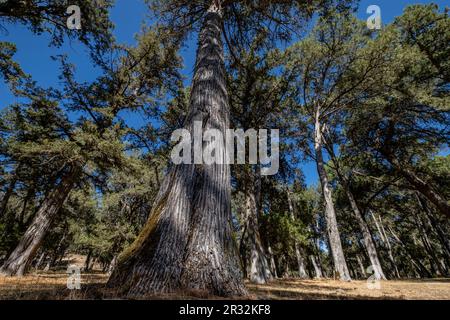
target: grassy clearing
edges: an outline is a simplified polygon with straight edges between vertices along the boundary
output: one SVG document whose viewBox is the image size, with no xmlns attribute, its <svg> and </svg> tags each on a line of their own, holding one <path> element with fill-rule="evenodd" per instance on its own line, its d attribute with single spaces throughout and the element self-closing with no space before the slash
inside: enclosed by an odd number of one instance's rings
<svg viewBox="0 0 450 320">
<path fill-rule="evenodd" d="M 332 280 L 315 280 L 281 279 L 266 285 L 255 285 L 247 283 L 250 293 L 249 299 L 296 299 L 300 300 L 311 299 L 431 299 L 450 300 L 450 279 L 405 280 L 401 281 L 382 281 L 380 289 L 368 289 L 366 281 L 343 282 Z M 67 275 L 63 272 L 45 272 L 37 273 L 21 278 L 10 278 L 0 277 L 0 299 L 13 299 L 17 300 L 24 299 L 32 300 L 67 299 L 97 299 L 114 298 L 114 294 L 103 289 L 108 277 L 105 273 L 96 272 L 82 275 L 82 290 L 67 290 Z M 179 294 L 170 296 L 149 297 L 155 299 L 173 298 L 178 299 L 192 299 L 213 298 L 194 294 Z"/>
</svg>

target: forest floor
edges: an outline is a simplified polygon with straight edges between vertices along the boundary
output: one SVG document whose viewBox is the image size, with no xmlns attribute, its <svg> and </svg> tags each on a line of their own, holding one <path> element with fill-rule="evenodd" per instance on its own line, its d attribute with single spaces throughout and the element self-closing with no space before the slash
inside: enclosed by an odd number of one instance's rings
<svg viewBox="0 0 450 320">
<path fill-rule="evenodd" d="M 332 280 L 315 280 L 281 279 L 266 285 L 255 285 L 247 283 L 250 294 L 249 299 L 294 299 L 299 300 L 314 299 L 429 299 L 450 300 L 450 279 L 405 280 L 401 281 L 381 281 L 379 289 L 369 289 L 366 281 L 343 282 Z M 38 272 L 23 278 L 8 278 L 0 277 L 0 299 L 29 300 L 92 299 L 107 299 L 114 298 L 114 295 L 104 290 L 104 285 L 108 278 L 107 274 L 96 272 L 81 275 L 81 290 L 67 290 L 67 275 L 64 271 L 58 272 Z M 152 299 L 204 299 L 213 297 L 206 297 L 196 294 L 180 294 L 173 296 L 148 297 Z"/>
<path fill-rule="evenodd" d="M 360 280 L 356 280 L 349 282 L 344 282 L 326 279 L 321 280 L 277 279 L 266 285 L 256 285 L 247 283 L 249 294 L 248 299 L 256 299 L 274 300 L 285 299 L 304 300 L 331 299 L 335 300 L 354 299 L 413 299 L 450 300 L 450 279 L 412 279 L 397 281 L 380 281 L 378 288 L 375 284 Z M 81 290 L 71 290 L 67 289 L 68 275 L 65 268 L 47 272 L 39 271 L 22 278 L 8 277 L 0 277 L 0 300 L 10 299 L 19 300 L 23 299 L 30 300 L 96 299 L 116 299 L 117 295 L 113 292 L 106 290 L 104 286 L 109 276 L 99 270 L 99 266 L 94 266 L 94 271 L 87 273 L 81 273 Z M 200 293 L 193 292 L 188 294 L 184 293 L 174 295 L 146 297 L 150 299 L 214 299 L 214 297 L 204 296 Z M 85 257 L 73 255 L 65 259 L 64 264 L 77 266 L 81 268 L 84 264 Z"/>
</svg>

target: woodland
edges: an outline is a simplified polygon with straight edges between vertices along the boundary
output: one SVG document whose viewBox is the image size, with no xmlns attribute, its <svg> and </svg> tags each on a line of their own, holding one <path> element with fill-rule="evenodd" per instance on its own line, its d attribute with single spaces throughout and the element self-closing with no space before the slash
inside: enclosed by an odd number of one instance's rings
<svg viewBox="0 0 450 320">
<path fill-rule="evenodd" d="M 149 14 L 132 46 L 117 42 L 110 13 L 114 0 L 28 0 L 0 2 L 0 79 L 16 99 L 14 104 L 0 104 L 0 288 L 8 283 L 61 270 L 64 274 L 71 257 L 81 257 L 81 274 L 103 274 L 100 289 L 119 297 L 138 298 L 192 292 L 203 296 L 248 297 L 254 288 L 286 280 L 306 285 L 328 281 L 344 286 L 369 279 L 384 282 L 429 280 L 444 283 L 450 300 L 450 155 L 448 151 L 450 132 L 450 21 L 448 9 L 434 4 L 410 4 L 398 17 L 378 30 L 369 30 L 366 22 L 357 18 L 358 1 L 340 0 L 283 1 L 279 0 L 144 0 Z M 273 175 L 262 175 L 263 164 L 175 164 L 171 161 L 172 133 L 181 127 L 191 132 L 199 120 L 205 129 L 214 129 L 224 133 L 228 128 L 279 130 L 279 171 Z M 44 87 L 14 59 L 19 50 L 14 43 L 1 37 L 13 25 L 24 25 L 33 36 L 50 35 L 51 41 L 43 45 L 58 48 L 71 41 L 83 45 L 86 59 L 99 70 L 94 80 L 82 79 L 69 54 L 52 56 L 59 67 L 59 86 Z M 190 38 L 198 39 L 191 79 L 185 80 L 183 51 Z M 78 30 L 66 27 L 68 5 L 80 6 L 82 27 Z M 304 163 L 312 164 L 317 178 L 316 184 L 306 183 Z M 138 127 L 123 114 L 133 114 L 144 121 Z"/>
</svg>

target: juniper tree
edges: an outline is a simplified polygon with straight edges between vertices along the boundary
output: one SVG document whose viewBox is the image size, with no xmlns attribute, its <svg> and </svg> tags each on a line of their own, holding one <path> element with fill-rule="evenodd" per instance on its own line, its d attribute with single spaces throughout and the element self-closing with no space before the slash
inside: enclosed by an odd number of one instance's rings
<svg viewBox="0 0 450 320">
<path fill-rule="evenodd" d="M 120 167 L 124 163 L 122 138 L 127 129 L 117 115 L 123 110 L 151 109 L 164 93 L 163 88 L 171 86 L 178 81 L 176 47 L 176 43 L 161 34 L 155 29 L 146 29 L 138 39 L 138 44 L 135 48 L 117 47 L 112 48 L 111 60 L 101 64 L 103 73 L 92 83 L 77 83 L 74 79 L 74 69 L 64 56 L 60 57 L 64 90 L 53 90 L 50 104 L 66 112 L 80 111 L 82 116 L 63 130 L 61 135 L 51 140 L 37 137 L 24 142 L 24 147 L 18 151 L 24 157 L 37 157 L 43 154 L 47 156 L 58 171 L 53 190 L 46 197 L 19 243 L 2 266 L 2 273 L 9 275 L 23 275 L 33 259 L 52 223 L 70 192 L 89 169 L 94 168 L 99 172 L 106 172 L 112 167 Z M 26 98 L 34 99 L 28 84 L 20 93 Z M 44 103 L 38 100 L 37 105 Z M 59 129 L 55 128 L 58 134 Z"/>
<path fill-rule="evenodd" d="M 325 140 L 323 136 L 330 119 L 346 106 L 348 102 L 358 99 L 362 93 L 370 84 L 367 76 L 375 70 L 381 72 L 376 67 L 376 56 L 381 54 L 381 50 L 375 50 L 370 57 L 364 48 L 370 40 L 368 36 L 364 34 L 363 24 L 340 14 L 334 14 L 320 20 L 311 35 L 304 40 L 292 46 L 287 52 L 287 74 L 292 75 L 297 79 L 293 83 L 292 95 L 293 99 L 302 110 L 303 116 L 309 125 L 310 134 L 312 138 L 313 150 L 311 155 L 316 162 L 326 206 L 325 214 L 330 245 L 336 271 L 342 280 L 349 280 L 350 276 L 346 264 L 339 233 L 332 193 L 332 188 L 326 170 L 323 152 Z"/>
<path fill-rule="evenodd" d="M 448 81 L 446 74 L 446 63 L 442 53 L 448 50 L 448 35 L 447 26 L 450 20 L 446 13 L 438 13 L 436 6 L 413 6 L 405 11 L 404 15 L 398 18 L 392 27 L 394 36 L 391 46 L 385 53 L 394 59 L 389 69 L 372 89 L 378 91 L 378 96 L 354 111 L 349 123 L 349 136 L 355 149 L 372 155 L 385 169 L 405 179 L 411 188 L 418 191 L 444 215 L 448 217 L 449 213 L 448 201 L 436 183 L 424 172 L 420 172 L 420 162 L 427 160 L 448 144 L 448 104 Z M 423 42 L 431 36 L 435 39 L 436 51 L 432 56 L 423 50 Z M 364 122 L 365 126 L 357 125 Z"/>
<path fill-rule="evenodd" d="M 149 221 L 133 247 L 122 255 L 118 266 L 108 282 L 110 286 L 120 288 L 127 294 L 140 295 L 185 289 L 204 290 L 210 293 L 225 296 L 246 294 L 231 232 L 230 173 L 228 165 L 197 165 L 175 165 L 165 179 L 155 203 Z M 192 133 L 194 121 L 202 122 L 202 129 L 216 129 L 223 133 L 229 126 L 229 115 L 222 40 L 222 35 L 231 54 L 235 43 L 248 44 L 254 35 L 267 28 L 271 33 L 273 39 L 286 39 L 289 35 L 288 28 L 294 25 L 317 6 L 326 2 L 269 1 L 258 4 L 252 1 L 184 1 L 152 1 L 154 9 L 163 22 L 182 40 L 187 36 L 186 31 L 199 30 L 197 57 L 190 97 L 190 106 L 184 127 Z M 223 149 L 216 150 L 225 161 Z"/>
</svg>

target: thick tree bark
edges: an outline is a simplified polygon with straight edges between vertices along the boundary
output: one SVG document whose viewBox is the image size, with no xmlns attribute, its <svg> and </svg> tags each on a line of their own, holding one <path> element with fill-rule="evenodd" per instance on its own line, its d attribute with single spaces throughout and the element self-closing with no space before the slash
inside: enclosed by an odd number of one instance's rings
<svg viewBox="0 0 450 320">
<path fill-rule="evenodd" d="M 59 184 L 46 198 L 36 214 L 34 219 L 28 228 L 17 246 L 2 266 L 0 273 L 9 276 L 23 276 L 29 266 L 33 260 L 44 239 L 63 204 L 72 189 L 80 171 L 78 167 L 74 166 L 63 175 Z"/>
<path fill-rule="evenodd" d="M 323 143 L 322 126 L 320 120 L 320 108 L 317 107 L 315 118 L 315 127 L 314 142 L 316 162 L 325 203 L 325 213 L 327 232 L 335 271 L 341 280 L 346 281 L 351 280 L 347 264 L 343 252 L 342 245 L 338 228 L 335 210 L 332 197 L 332 193 L 325 168 L 322 151 L 323 151 Z"/>
<path fill-rule="evenodd" d="M 246 295 L 236 247 L 232 238 L 231 215 L 231 190 L 229 165 L 224 164 L 198 165 L 174 165 L 164 180 L 152 210 L 149 220 L 136 241 L 119 259 L 118 264 L 111 276 L 108 285 L 117 289 L 130 296 L 140 297 L 151 294 L 181 290 L 200 290 L 212 294 L 224 296 Z M 199 40 L 196 65 L 191 95 L 190 110 L 185 127 L 193 134 L 194 121 L 203 122 L 203 129 L 216 129 L 224 134 L 229 125 L 228 99 L 226 89 L 223 50 L 221 36 L 221 18 L 220 1 L 214 1 L 205 17 Z M 222 161 L 226 158 L 225 149 L 216 150 Z"/>
<path fill-rule="evenodd" d="M 308 278 L 308 275 L 306 271 L 304 258 L 303 258 L 300 246 L 297 240 L 294 240 L 294 249 L 295 251 L 298 268 L 298 273 L 300 278 L 305 279 L 303 278 Z M 286 192 L 287 194 L 288 204 L 290 215 L 292 221 L 295 221 L 294 205 L 293 204 L 291 195 L 289 189 L 287 189 Z"/>
</svg>

